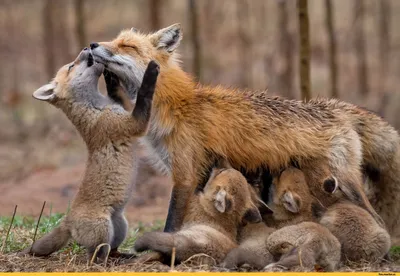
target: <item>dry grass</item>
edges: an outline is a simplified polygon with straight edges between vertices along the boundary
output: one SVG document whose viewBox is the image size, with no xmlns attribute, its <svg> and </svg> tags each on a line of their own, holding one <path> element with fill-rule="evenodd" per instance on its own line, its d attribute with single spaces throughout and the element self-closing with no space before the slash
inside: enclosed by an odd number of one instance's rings
<svg viewBox="0 0 400 276">
<path fill-rule="evenodd" d="M 6 245 L 4 249 L 4 253 L 0 253 L 0 272 L 113 272 L 123 272 L 128 271 L 147 272 L 190 271 L 213 271 L 217 272 L 226 271 L 231 271 L 214 265 L 209 265 L 205 263 L 214 263 L 207 260 L 200 263 L 195 260 L 195 256 L 188 260 L 172 268 L 159 262 L 144 262 L 144 258 L 137 260 L 121 260 L 110 258 L 106 265 L 100 264 L 89 265 L 86 256 L 86 250 L 73 242 L 66 247 L 47 258 L 43 258 L 28 256 L 19 256 L 15 253 L 30 245 L 34 234 L 37 219 L 26 217 L 16 216 L 13 223 Z M 344 265 L 339 269 L 344 272 L 363 271 L 377 271 L 381 272 L 390 271 L 400 271 L 400 249 L 395 247 L 392 251 L 392 255 L 395 260 L 392 262 L 353 264 Z M 121 246 L 121 251 L 129 252 L 139 234 L 149 231 L 159 230 L 163 228 L 163 223 L 159 222 L 148 224 L 137 224 L 132 227 L 126 240 Z M 62 218 L 62 214 L 53 214 L 42 218 L 38 228 L 38 239 L 59 224 Z M 6 236 L 11 221 L 11 217 L 0 217 L 0 244 L 2 244 Z M 245 266 L 236 271 L 245 272 L 254 271 L 251 267 Z M 282 271 L 282 269 L 274 268 L 267 271 Z M 297 268 L 292 271 L 306 271 L 305 269 Z M 201 253 L 198 257 L 203 260 L 206 257 Z"/>
</svg>

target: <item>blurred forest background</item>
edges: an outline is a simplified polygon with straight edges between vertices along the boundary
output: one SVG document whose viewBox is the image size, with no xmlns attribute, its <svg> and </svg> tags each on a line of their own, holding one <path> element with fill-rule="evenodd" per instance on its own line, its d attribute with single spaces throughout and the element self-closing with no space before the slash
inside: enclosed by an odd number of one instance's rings
<svg viewBox="0 0 400 276">
<path fill-rule="evenodd" d="M 9 214 L 17 203 L 22 212 L 35 214 L 40 210 L 42 200 L 52 201 L 56 210 L 63 211 L 78 185 L 84 169 L 85 156 L 85 146 L 72 125 L 61 112 L 48 104 L 33 100 L 31 95 L 34 90 L 51 80 L 59 67 L 73 60 L 82 48 L 92 41 L 105 41 L 114 38 L 121 29 L 134 27 L 145 32 L 152 31 L 179 22 L 183 25 L 184 36 L 180 49 L 184 69 L 193 74 L 203 83 L 216 84 L 260 90 L 268 89 L 272 96 L 276 94 L 301 100 L 299 80 L 299 25 L 295 0 L 13 0 L 0 0 L 0 126 L 0 215 Z M 379 113 L 397 128 L 400 129 L 400 92 L 397 88 L 400 83 L 400 29 L 395 28 L 400 22 L 400 0 L 309 0 L 308 5 L 310 32 L 311 70 L 312 97 L 336 97 L 368 108 Z M 131 208 L 144 208 L 149 205 L 158 206 L 157 217 L 164 217 L 170 187 L 168 178 L 159 176 L 144 164 Z M 150 212 L 142 211 L 142 216 L 152 216 L 154 207 Z"/>
</svg>

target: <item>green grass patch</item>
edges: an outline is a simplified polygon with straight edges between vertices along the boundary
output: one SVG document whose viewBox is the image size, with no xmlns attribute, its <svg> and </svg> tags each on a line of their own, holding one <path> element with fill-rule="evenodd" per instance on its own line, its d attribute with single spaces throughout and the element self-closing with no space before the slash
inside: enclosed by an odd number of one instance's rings
<svg viewBox="0 0 400 276">
<path fill-rule="evenodd" d="M 396 261 L 399 260 L 400 260 L 400 246 L 394 246 L 392 247 L 391 247 L 390 251 L 390 255 L 392 259 Z"/>
<path fill-rule="evenodd" d="M 16 215 L 14 219 L 13 224 L 4 249 L 4 253 L 17 252 L 32 244 L 34 234 L 37 223 L 38 217 L 25 217 Z M 121 251 L 130 251 L 139 235 L 145 232 L 162 230 L 164 226 L 164 221 L 156 221 L 150 224 L 139 223 L 131 225 L 126 238 L 120 247 Z M 47 216 L 43 214 L 41 218 L 37 233 L 36 239 L 38 239 L 59 225 L 64 216 L 62 213 L 56 213 L 52 214 L 50 210 L 50 214 Z M 0 217 L 0 248 L 2 246 L 11 222 L 11 217 Z M 60 250 L 60 253 L 82 254 L 85 253 L 85 249 L 72 240 L 67 246 Z"/>
</svg>

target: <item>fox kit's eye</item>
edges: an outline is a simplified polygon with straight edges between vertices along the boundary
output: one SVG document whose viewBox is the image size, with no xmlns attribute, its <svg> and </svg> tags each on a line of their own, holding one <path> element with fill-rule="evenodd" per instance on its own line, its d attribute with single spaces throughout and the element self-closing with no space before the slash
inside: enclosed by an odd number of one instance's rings
<svg viewBox="0 0 400 276">
<path fill-rule="evenodd" d="M 74 66 L 74 64 L 71 64 L 68 68 L 68 72 L 70 72 L 70 71 Z"/>
</svg>

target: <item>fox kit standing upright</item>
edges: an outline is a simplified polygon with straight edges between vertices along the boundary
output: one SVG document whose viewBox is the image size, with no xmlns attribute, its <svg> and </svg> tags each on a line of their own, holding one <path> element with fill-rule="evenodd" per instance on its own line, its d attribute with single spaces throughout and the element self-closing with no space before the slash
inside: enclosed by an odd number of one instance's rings
<svg viewBox="0 0 400 276">
<path fill-rule="evenodd" d="M 329 174 L 337 175 L 351 199 L 374 215 L 377 221 L 382 221 L 370 204 L 361 188 L 362 174 L 360 167 L 362 160 L 362 146 L 359 134 L 352 123 L 331 110 L 319 105 L 305 104 L 298 101 L 281 100 L 272 98 L 262 99 L 252 96 L 252 92 L 244 93 L 219 87 L 205 87 L 197 84 L 180 68 L 175 52 L 182 38 L 180 24 L 176 24 L 148 35 L 129 30 L 122 32 L 114 41 L 91 44 L 93 53 L 99 61 L 107 65 L 109 70 L 122 79 L 128 78 L 135 82 L 141 79 L 147 62 L 151 59 L 157 60 L 162 68 L 155 97 L 150 130 L 143 141 L 160 166 L 172 174 L 174 184 L 165 231 L 178 230 L 182 223 L 190 195 L 199 183 L 204 183 L 214 159 L 221 156 L 228 159 L 235 169 L 243 167 L 252 172 L 261 167 L 267 167 L 273 171 L 278 171 L 294 160 L 298 162 L 301 168 L 309 172 L 306 177 L 313 194 L 320 197 L 324 194 L 326 203 L 333 204 L 336 199 L 325 194 L 321 188 L 319 166 L 325 165 L 329 170 Z M 367 164 L 372 160 L 365 160 Z"/>
<path fill-rule="evenodd" d="M 146 233 L 138 239 L 135 245 L 135 250 L 140 251 L 149 250 L 154 250 L 170 256 L 172 252 L 172 248 L 176 247 L 176 257 L 177 261 L 184 261 L 196 254 L 204 253 L 211 257 L 219 264 L 229 251 L 237 246 L 236 237 L 239 226 L 246 222 L 253 223 L 261 221 L 261 216 L 256 206 L 252 203 L 250 191 L 251 188 L 244 177 L 239 171 L 230 168 L 228 169 L 214 169 L 210 178 L 203 191 L 199 191 L 191 197 L 189 205 L 182 229 L 175 233 L 152 232 Z"/>
<path fill-rule="evenodd" d="M 87 146 L 88 152 L 88 159 L 84 178 L 75 197 L 70 211 L 63 220 L 60 225 L 22 252 L 40 256 L 46 256 L 64 247 L 71 237 L 88 250 L 88 257 L 92 256 L 97 246 L 103 243 L 109 244 L 113 253 L 118 253 L 117 248 L 123 241 L 127 233 L 127 222 L 123 213 L 132 188 L 132 182 L 136 176 L 136 156 L 137 147 L 136 138 L 146 133 L 150 119 L 152 100 L 159 69 L 158 65 L 154 62 L 150 62 L 144 75 L 143 81 L 138 93 L 136 105 L 132 113 L 127 112 L 119 105 L 113 103 L 109 98 L 102 95 L 98 90 L 98 82 L 104 68 L 103 64 L 95 63 L 89 49 L 85 48 L 79 55 L 73 63 L 63 66 L 58 72 L 54 80 L 33 93 L 34 98 L 48 102 L 62 110 L 79 131 Z M 97 256 L 101 259 L 107 258 L 106 248 L 102 247 Z M 131 86 L 127 80 L 121 84 L 125 87 Z"/>
</svg>

